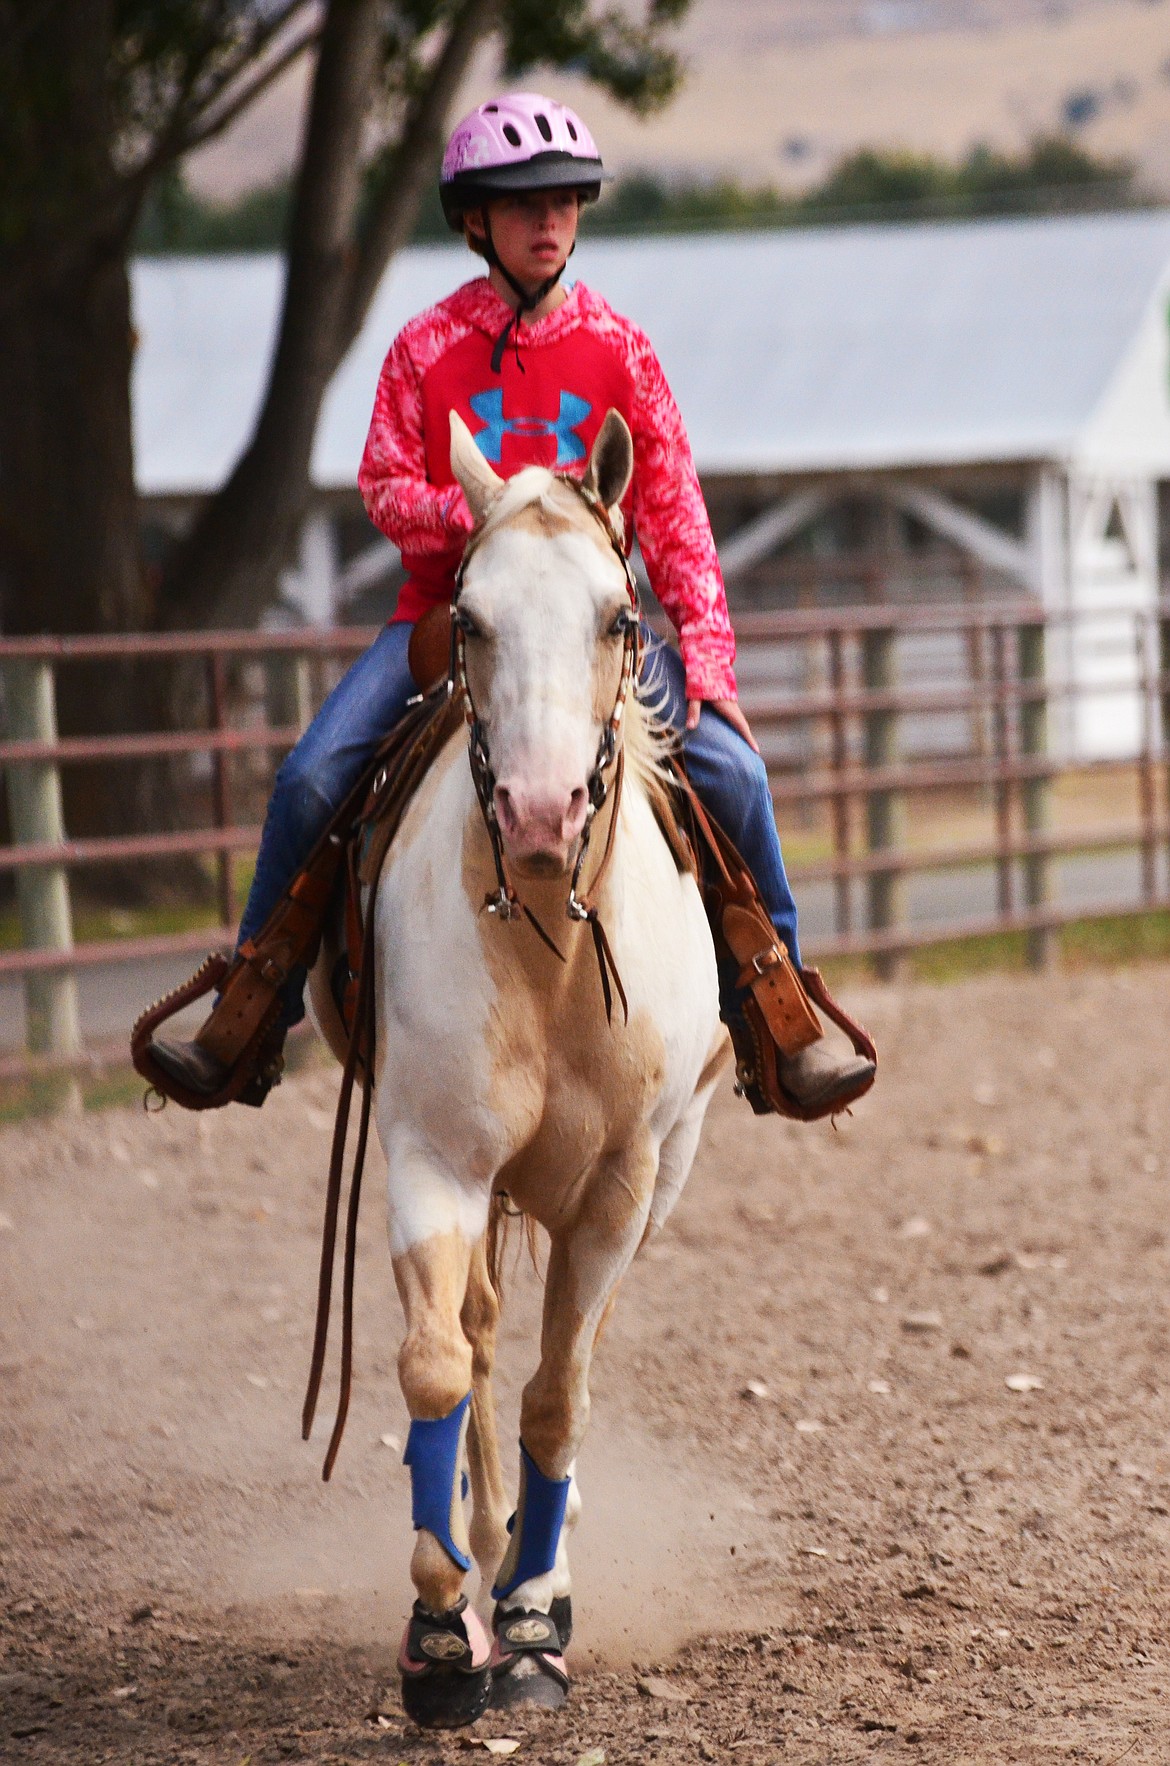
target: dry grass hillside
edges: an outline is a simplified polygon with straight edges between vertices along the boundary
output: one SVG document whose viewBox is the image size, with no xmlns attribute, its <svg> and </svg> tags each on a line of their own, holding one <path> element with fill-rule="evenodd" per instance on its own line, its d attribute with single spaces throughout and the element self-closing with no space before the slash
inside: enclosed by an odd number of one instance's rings
<svg viewBox="0 0 1170 1766">
<path fill-rule="evenodd" d="M 1170 6 L 1159 0 L 695 0 L 680 39 L 690 72 L 679 99 L 661 116 L 643 124 L 569 80 L 541 80 L 558 94 L 586 108 L 611 162 L 621 171 L 643 166 L 681 174 L 732 174 L 751 180 L 800 184 L 817 179 L 839 156 L 861 145 L 902 146 L 955 157 L 980 140 L 1011 149 L 1080 117 L 1077 135 L 1093 152 L 1134 156 L 1154 185 L 1170 189 Z M 202 193 L 228 196 L 274 175 L 287 164 L 296 140 L 303 74 L 277 88 L 224 139 L 197 156 L 190 169 Z M 467 101 L 472 104 L 496 84 L 495 70 L 485 61 L 468 84 Z"/>
</svg>

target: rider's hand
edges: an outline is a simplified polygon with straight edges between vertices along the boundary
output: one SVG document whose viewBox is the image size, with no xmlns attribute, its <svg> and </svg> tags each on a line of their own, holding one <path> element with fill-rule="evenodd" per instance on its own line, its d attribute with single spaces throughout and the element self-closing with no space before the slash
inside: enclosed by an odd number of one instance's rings
<svg viewBox="0 0 1170 1766">
<path fill-rule="evenodd" d="M 756 753 L 760 751 L 749 724 L 738 702 L 734 700 L 714 700 L 708 701 L 688 700 L 687 707 L 686 728 L 689 732 L 697 727 L 703 703 L 707 703 L 733 727 Z"/>
</svg>

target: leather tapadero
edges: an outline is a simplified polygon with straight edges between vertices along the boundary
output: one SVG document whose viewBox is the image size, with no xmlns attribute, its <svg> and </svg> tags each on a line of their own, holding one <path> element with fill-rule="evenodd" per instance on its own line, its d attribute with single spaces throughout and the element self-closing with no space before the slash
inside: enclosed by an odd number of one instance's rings
<svg viewBox="0 0 1170 1766">
<path fill-rule="evenodd" d="M 763 910 L 754 904 L 726 903 L 722 918 L 722 934 L 740 966 L 738 985 L 751 990 L 775 1042 L 786 1056 L 794 1056 L 821 1038 L 824 1033 L 788 954 Z"/>
<path fill-rule="evenodd" d="M 192 980 L 165 996 L 140 1017 L 131 1035 L 133 1064 L 157 1091 L 189 1109 L 217 1108 L 240 1097 L 250 1085 L 280 1011 L 279 991 L 293 967 L 311 967 L 318 951 L 324 917 L 350 838 L 360 834 L 363 818 L 392 807 L 398 818 L 442 743 L 462 719 L 461 706 L 443 690 L 412 706 L 372 757 L 260 932 L 234 955 L 205 963 Z M 179 1010 L 214 989 L 221 995 L 196 1040 L 230 1072 L 222 1090 L 210 1097 L 188 1091 L 154 1060 L 149 1045 L 155 1031 Z"/>
</svg>

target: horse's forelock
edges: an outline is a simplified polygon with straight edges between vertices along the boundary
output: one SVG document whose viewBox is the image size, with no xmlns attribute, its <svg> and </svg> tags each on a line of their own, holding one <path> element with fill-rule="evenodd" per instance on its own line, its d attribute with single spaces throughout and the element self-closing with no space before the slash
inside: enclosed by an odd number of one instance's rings
<svg viewBox="0 0 1170 1766">
<path fill-rule="evenodd" d="M 507 480 L 491 505 L 478 536 L 481 541 L 533 511 L 545 516 L 551 523 L 574 527 L 603 539 L 595 518 L 586 504 L 564 480 L 546 468 L 534 466 L 523 469 Z"/>
</svg>

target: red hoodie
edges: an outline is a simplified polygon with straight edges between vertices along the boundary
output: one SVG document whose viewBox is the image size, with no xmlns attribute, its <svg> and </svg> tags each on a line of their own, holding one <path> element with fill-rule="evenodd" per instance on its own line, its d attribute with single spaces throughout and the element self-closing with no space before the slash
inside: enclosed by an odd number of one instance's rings
<svg viewBox="0 0 1170 1766">
<path fill-rule="evenodd" d="M 678 631 L 691 699 L 735 699 L 734 642 L 719 564 L 684 425 L 657 358 L 645 334 L 580 282 L 553 313 L 520 329 L 518 353 L 510 338 L 499 373 L 491 370 L 491 350 L 510 312 L 485 277 L 465 285 L 408 324 L 394 341 L 382 370 L 358 481 L 369 515 L 401 552 L 406 574 L 394 619 L 414 621 L 430 607 L 448 600 L 472 519 L 461 489 L 454 481 L 449 458 L 449 411 L 457 409 L 495 470 L 505 477 L 530 464 L 584 471 L 592 443 L 610 406 L 621 412 L 633 434 L 636 466 L 626 502 L 627 532 L 631 514 L 653 590 Z"/>
</svg>

